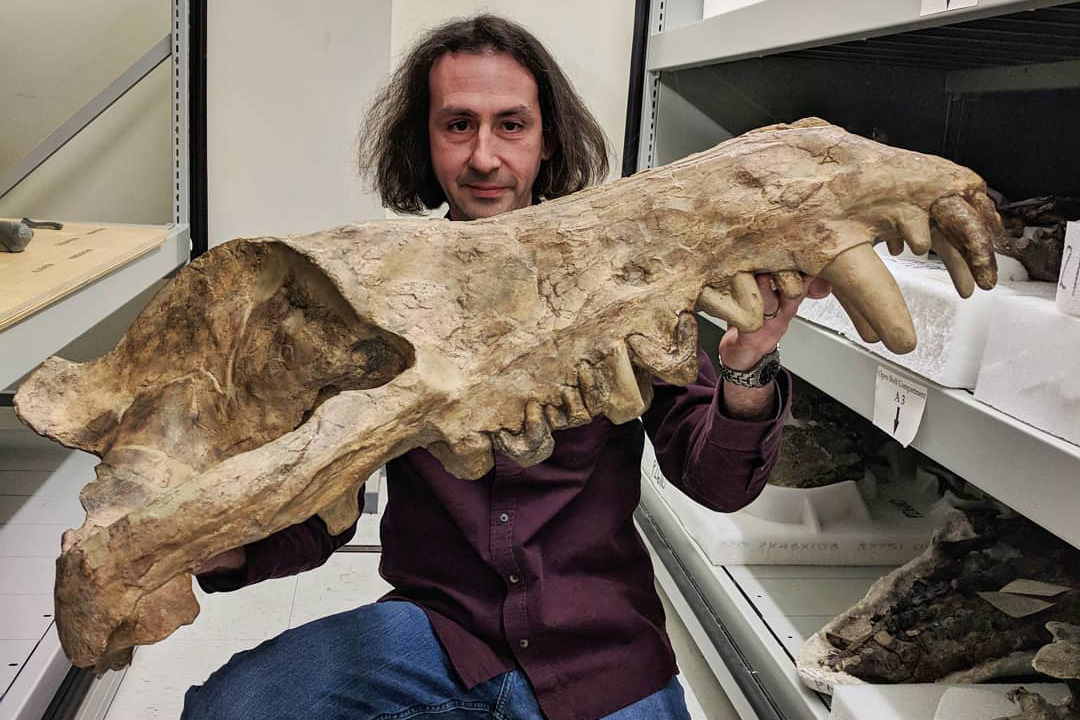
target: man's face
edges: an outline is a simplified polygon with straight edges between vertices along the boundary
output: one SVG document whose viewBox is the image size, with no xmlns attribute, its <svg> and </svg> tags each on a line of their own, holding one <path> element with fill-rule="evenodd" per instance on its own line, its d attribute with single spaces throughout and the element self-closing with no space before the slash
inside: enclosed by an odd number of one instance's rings
<svg viewBox="0 0 1080 720">
<path fill-rule="evenodd" d="M 493 52 L 471 53 L 446 53 L 434 65 L 430 73 L 430 107 L 428 125 L 434 172 L 448 199 L 451 218 L 455 220 L 478 219 L 529 206 L 532 201 L 532 188 L 542 161 L 552 156 L 545 144 L 536 82 L 529 71 L 508 55 Z"/>
</svg>

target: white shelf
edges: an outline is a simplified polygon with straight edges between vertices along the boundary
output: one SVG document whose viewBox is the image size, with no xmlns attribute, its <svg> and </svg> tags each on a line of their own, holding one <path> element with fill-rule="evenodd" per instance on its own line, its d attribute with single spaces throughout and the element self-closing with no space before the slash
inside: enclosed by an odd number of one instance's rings
<svg viewBox="0 0 1080 720">
<path fill-rule="evenodd" d="M 159 280 L 185 264 L 190 256 L 189 225 L 174 225 L 162 245 L 0 332 L 0 391 L 8 387 L 43 361 Z"/>
<path fill-rule="evenodd" d="M 803 641 L 861 598 L 876 579 L 889 571 L 891 567 L 811 566 L 714 566 L 643 474 L 641 504 L 636 518 L 651 552 L 657 580 L 668 597 L 682 599 L 675 607 L 743 720 L 824 720 L 830 716 L 825 698 L 803 686 L 795 672 L 794 655 Z"/>
<path fill-rule="evenodd" d="M 929 387 L 924 417 L 912 446 L 1071 544 L 1080 548 L 1080 447 L 1020 421 L 978 401 L 967 391 L 944 388 L 916 375 L 832 332 L 797 317 L 783 340 L 783 362 L 792 372 L 872 421 L 876 372 L 879 365 Z"/>
<path fill-rule="evenodd" d="M 1061 4 L 1059 0 L 982 0 L 975 6 L 920 17 L 921 0 L 817 0 L 810 4 L 802 0 L 764 0 L 731 11 L 649 36 L 645 67 L 649 72 L 669 71 L 802 49 L 841 42 L 863 39 L 928 27 Z"/>
</svg>

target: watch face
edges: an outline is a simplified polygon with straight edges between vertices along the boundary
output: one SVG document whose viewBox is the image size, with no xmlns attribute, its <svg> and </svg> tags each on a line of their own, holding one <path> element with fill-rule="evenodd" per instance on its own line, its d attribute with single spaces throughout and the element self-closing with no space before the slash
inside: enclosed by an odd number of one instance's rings
<svg viewBox="0 0 1080 720">
<path fill-rule="evenodd" d="M 780 361 L 776 358 L 772 358 L 761 367 L 758 377 L 759 384 L 763 386 L 766 385 L 774 379 L 780 370 Z"/>
</svg>

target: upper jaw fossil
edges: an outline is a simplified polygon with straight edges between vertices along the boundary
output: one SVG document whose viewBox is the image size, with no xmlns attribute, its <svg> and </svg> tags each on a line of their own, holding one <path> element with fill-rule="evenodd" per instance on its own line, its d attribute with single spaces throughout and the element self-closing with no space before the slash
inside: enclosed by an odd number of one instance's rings
<svg viewBox="0 0 1080 720">
<path fill-rule="evenodd" d="M 815 119 L 755 131 L 684 160 L 591 190 L 498 217 L 465 223 L 430 220 L 375 221 L 302 236 L 235 240 L 190 263 L 153 299 L 111 353 L 84 365 L 50 357 L 20 389 L 15 400 L 20 417 L 38 432 L 101 457 L 96 480 L 82 489 L 85 525 L 65 533 L 57 570 L 56 617 L 63 645 L 73 664 L 104 669 L 128 663 L 131 646 L 158 641 L 197 615 L 190 574 L 208 558 L 319 514 L 336 533 L 356 519 L 358 486 L 379 466 L 415 447 L 425 447 L 458 477 L 478 478 L 492 466 L 494 448 L 524 464 L 542 462 L 553 450 L 551 431 L 587 423 L 601 413 L 617 424 L 636 418 L 650 401 L 649 374 L 683 385 L 697 376 L 695 309 L 704 310 L 748 331 L 761 326 L 762 304 L 752 273 L 773 273 L 782 291 L 792 291 L 800 272 L 825 276 L 867 337 L 881 337 L 893 351 L 910 350 L 916 339 L 903 298 L 870 244 L 881 238 L 897 251 L 905 238 L 917 252 L 941 247 L 961 294 L 996 282 L 992 240 L 1001 227 L 979 176 L 944 159 L 888 148 Z"/>
</svg>

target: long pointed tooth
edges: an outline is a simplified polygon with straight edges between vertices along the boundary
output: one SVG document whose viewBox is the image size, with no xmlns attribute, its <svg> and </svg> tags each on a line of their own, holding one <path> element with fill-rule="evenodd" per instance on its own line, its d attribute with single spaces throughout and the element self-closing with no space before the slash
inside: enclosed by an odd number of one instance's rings
<svg viewBox="0 0 1080 720">
<path fill-rule="evenodd" d="M 841 253 L 820 273 L 846 301 L 850 303 L 875 331 L 890 351 L 900 354 L 909 352 L 915 347 L 916 337 L 912 321 L 905 302 L 893 277 L 869 244 L 859 244 Z"/>
<path fill-rule="evenodd" d="M 771 273 L 772 277 L 776 281 L 777 287 L 784 298 L 793 299 L 800 297 L 803 293 L 803 283 L 801 275 L 798 271 L 790 270 L 784 270 Z"/>
<path fill-rule="evenodd" d="M 698 298 L 697 309 L 724 320 L 737 328 L 742 332 L 749 333 L 760 329 L 763 322 L 764 304 L 756 281 L 752 273 L 740 272 L 735 275 L 719 286 L 706 286 Z"/>
<path fill-rule="evenodd" d="M 902 206 L 895 213 L 893 217 L 894 224 L 900 234 L 900 251 L 894 251 L 893 246 L 889 244 L 890 252 L 894 255 L 898 255 L 902 249 L 904 238 L 914 254 L 919 255 L 924 255 L 931 249 L 931 238 L 929 218 L 926 212 L 915 206 Z"/>
<path fill-rule="evenodd" d="M 840 304 L 852 321 L 861 338 L 868 343 L 874 343 L 880 341 L 880 337 L 866 319 L 844 295 L 844 293 L 833 286 L 832 292 Z"/>
<path fill-rule="evenodd" d="M 470 480 L 477 479 L 485 475 L 494 465 L 492 442 L 486 435 L 479 433 L 471 433 L 453 443 L 439 442 L 428 445 L 426 449 L 441 462 L 448 472 L 460 478 Z"/>
<path fill-rule="evenodd" d="M 943 237 L 940 231 L 934 231 L 931 248 L 942 259 L 958 293 L 963 299 L 972 296 L 975 286 L 975 280 L 966 262 L 960 252 Z"/>
<path fill-rule="evenodd" d="M 679 316 L 678 324 L 675 329 L 675 349 L 673 353 L 645 335 L 636 335 L 629 337 L 627 341 L 636 364 L 647 369 L 662 380 L 675 385 L 685 386 L 696 378 L 699 370 L 697 358 L 697 322 L 691 313 L 684 313 Z"/>
<path fill-rule="evenodd" d="M 936 201 L 931 208 L 931 217 L 935 225 L 943 232 L 945 240 L 960 252 L 970 269 L 971 273 L 979 287 L 988 290 L 996 285 L 997 271 L 993 242 L 997 227 L 991 217 L 982 217 L 987 214 L 982 208 L 978 211 L 960 196 L 947 196 Z"/>
<path fill-rule="evenodd" d="M 554 447 L 554 441 L 545 419 L 541 404 L 535 400 L 530 400 L 525 406 L 525 416 L 521 432 L 515 433 L 502 429 L 494 435 L 494 446 L 500 452 L 510 457 L 521 466 L 526 467 L 540 463 L 550 457 Z"/>
</svg>

